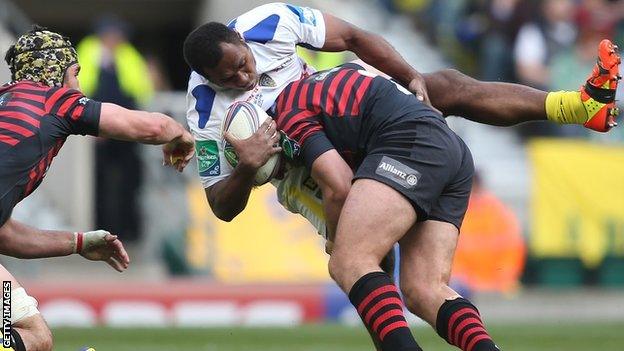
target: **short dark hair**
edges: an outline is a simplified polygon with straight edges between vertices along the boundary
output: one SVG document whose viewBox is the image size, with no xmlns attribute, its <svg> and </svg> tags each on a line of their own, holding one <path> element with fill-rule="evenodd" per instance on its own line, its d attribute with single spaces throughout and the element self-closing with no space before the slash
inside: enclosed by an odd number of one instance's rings
<svg viewBox="0 0 624 351">
<path fill-rule="evenodd" d="M 235 44 L 239 42 L 240 38 L 234 30 L 221 23 L 215 22 L 209 22 L 193 30 L 186 38 L 183 45 L 183 54 L 186 62 L 192 70 L 201 74 L 205 68 L 213 68 L 218 65 L 223 56 L 223 52 L 220 46 L 221 43 L 230 43 Z"/>
</svg>

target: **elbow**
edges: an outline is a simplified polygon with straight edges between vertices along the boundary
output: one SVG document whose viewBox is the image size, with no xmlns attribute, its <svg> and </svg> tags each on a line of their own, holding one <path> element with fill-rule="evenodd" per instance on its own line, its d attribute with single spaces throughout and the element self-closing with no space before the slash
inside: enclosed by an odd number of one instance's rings
<svg viewBox="0 0 624 351">
<path fill-rule="evenodd" d="M 214 211 L 215 216 L 219 219 L 225 222 L 231 222 L 236 216 L 236 214 L 224 213 L 225 212 Z"/>
<path fill-rule="evenodd" d="M 239 211 L 234 211 L 216 206 L 211 206 L 211 208 L 214 215 L 219 219 L 225 222 L 230 222 L 241 212 Z"/>
</svg>

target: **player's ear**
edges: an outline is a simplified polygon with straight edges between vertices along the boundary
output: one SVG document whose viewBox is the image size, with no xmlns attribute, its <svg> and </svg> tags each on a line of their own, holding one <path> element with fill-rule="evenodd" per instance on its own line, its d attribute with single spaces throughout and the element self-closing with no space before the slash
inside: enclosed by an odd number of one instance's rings
<svg viewBox="0 0 624 351">
<path fill-rule="evenodd" d="M 234 30 L 236 33 L 240 41 L 240 42 L 244 44 L 245 42 L 243 35 L 239 32 L 235 30 Z"/>
</svg>

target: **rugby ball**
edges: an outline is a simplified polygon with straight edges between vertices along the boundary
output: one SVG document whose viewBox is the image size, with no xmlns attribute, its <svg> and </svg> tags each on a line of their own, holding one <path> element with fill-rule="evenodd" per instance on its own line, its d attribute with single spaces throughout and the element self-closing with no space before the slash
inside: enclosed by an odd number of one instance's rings
<svg viewBox="0 0 624 351">
<path fill-rule="evenodd" d="M 271 118 L 262 108 L 252 103 L 244 101 L 238 101 L 231 105 L 227 110 L 226 116 L 222 130 L 231 133 L 234 138 L 241 139 L 246 139 L 252 136 L 258 129 L 262 123 Z M 270 181 L 279 171 L 281 164 L 281 154 L 275 154 L 262 166 L 258 169 L 254 181 L 254 186 L 262 185 Z M 223 138 L 224 152 L 226 160 L 232 167 L 236 167 L 238 160 L 234 147 Z"/>
</svg>

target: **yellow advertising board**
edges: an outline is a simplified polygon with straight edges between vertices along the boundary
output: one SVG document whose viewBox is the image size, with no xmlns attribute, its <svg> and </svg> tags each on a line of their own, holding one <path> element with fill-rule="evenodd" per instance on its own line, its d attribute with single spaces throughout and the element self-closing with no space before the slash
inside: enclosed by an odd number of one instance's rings
<svg viewBox="0 0 624 351">
<path fill-rule="evenodd" d="M 190 225 L 187 231 L 187 256 L 190 264 L 195 267 L 210 267 L 216 279 L 226 282 L 308 282 L 329 280 L 327 269 L 327 257 L 324 251 L 324 240 L 317 234 L 315 229 L 301 216 L 288 212 L 278 203 L 275 189 L 270 183 L 253 190 L 246 209 L 231 222 L 224 222 L 215 217 L 209 207 L 203 189 L 199 186 L 191 186 L 188 190 L 190 217 Z"/>
<path fill-rule="evenodd" d="M 596 267 L 607 255 L 624 257 L 624 147 L 573 140 L 539 139 L 529 144 L 529 154 L 532 170 L 530 250 L 537 257 L 580 257 L 587 267 Z"/>
</svg>

